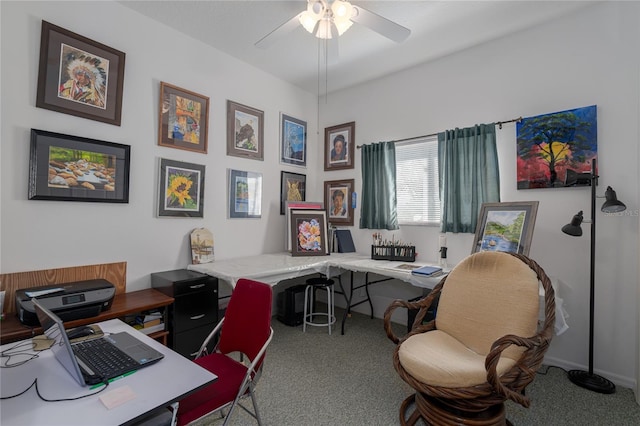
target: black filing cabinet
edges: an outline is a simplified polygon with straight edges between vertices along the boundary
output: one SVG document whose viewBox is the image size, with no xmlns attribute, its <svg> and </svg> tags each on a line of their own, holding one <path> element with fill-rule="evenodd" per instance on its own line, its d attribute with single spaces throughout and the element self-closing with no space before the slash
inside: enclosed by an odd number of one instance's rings
<svg viewBox="0 0 640 426">
<path fill-rule="evenodd" d="M 214 328 L 218 321 L 218 278 L 185 269 L 151 273 L 151 281 L 152 287 L 174 298 L 174 302 L 169 308 L 169 346 L 175 351 L 186 357 L 193 359 L 204 340 Z"/>
</svg>

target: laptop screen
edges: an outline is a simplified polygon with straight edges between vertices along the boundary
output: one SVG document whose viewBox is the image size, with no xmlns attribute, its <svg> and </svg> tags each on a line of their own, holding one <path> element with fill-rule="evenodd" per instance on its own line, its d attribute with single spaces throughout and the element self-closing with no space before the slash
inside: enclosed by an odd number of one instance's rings
<svg viewBox="0 0 640 426">
<path fill-rule="evenodd" d="M 32 301 L 38 318 L 46 336 L 54 342 L 51 348 L 56 358 L 80 385 L 85 386 L 86 384 L 72 349 L 62 321 L 59 317 L 43 306 L 37 299 L 33 298 Z"/>
</svg>

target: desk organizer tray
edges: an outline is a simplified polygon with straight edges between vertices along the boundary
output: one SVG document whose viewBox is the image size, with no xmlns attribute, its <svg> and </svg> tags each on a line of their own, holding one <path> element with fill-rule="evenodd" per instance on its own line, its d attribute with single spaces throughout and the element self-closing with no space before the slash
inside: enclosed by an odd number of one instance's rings
<svg viewBox="0 0 640 426">
<path fill-rule="evenodd" d="M 371 245 L 371 258 L 374 260 L 382 260 L 403 261 L 414 262 L 416 257 L 415 246 L 379 246 Z"/>
</svg>

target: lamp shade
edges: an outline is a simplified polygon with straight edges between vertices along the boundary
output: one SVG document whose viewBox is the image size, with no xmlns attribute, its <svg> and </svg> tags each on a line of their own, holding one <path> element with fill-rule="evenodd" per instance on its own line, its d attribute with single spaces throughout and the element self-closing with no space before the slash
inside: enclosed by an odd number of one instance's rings
<svg viewBox="0 0 640 426">
<path fill-rule="evenodd" d="M 605 194 L 606 202 L 602 205 L 601 210 L 606 213 L 613 213 L 620 212 L 626 210 L 626 205 L 622 202 L 618 200 L 615 190 L 612 189 L 611 186 L 608 186 Z"/>
<path fill-rule="evenodd" d="M 573 236 L 582 236 L 583 232 L 581 226 L 580 226 L 583 221 L 583 211 L 579 211 L 576 215 L 574 215 L 570 223 L 562 227 L 562 232 L 568 235 Z"/>
</svg>

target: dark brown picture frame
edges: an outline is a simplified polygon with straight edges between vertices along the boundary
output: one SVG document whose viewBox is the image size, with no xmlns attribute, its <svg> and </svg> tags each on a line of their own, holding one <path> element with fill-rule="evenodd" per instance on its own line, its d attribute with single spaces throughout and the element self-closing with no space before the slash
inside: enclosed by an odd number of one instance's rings
<svg viewBox="0 0 640 426">
<path fill-rule="evenodd" d="M 28 198 L 34 200 L 81 201 L 88 202 L 129 203 L 130 146 L 121 144 L 34 129 L 31 129 L 30 160 Z"/>
<path fill-rule="evenodd" d="M 252 159 L 263 161 L 264 157 L 264 112 L 260 110 L 228 100 L 227 103 L 227 155 Z"/>
<path fill-rule="evenodd" d="M 292 256 L 323 256 L 329 254 L 328 250 L 326 212 L 323 210 L 290 210 L 291 220 L 291 252 Z"/>
<path fill-rule="evenodd" d="M 205 174 L 206 169 L 205 165 L 183 162 L 170 159 L 160 158 L 160 167 L 158 198 L 158 217 L 185 217 L 202 218 L 204 210 Z"/>
<path fill-rule="evenodd" d="M 280 210 L 280 214 L 284 216 L 286 209 L 286 202 L 288 201 L 295 202 L 306 201 L 306 175 L 302 174 L 285 171 L 281 171 L 281 192 L 280 197 L 281 203 Z"/>
<path fill-rule="evenodd" d="M 42 25 L 36 107 L 120 126 L 121 122 L 125 57 L 125 53 L 55 25 L 43 20 Z M 81 85 L 86 90 L 81 90 Z"/>
<path fill-rule="evenodd" d="M 325 128 L 324 153 L 325 160 L 324 163 L 324 171 L 347 169 L 354 169 L 355 121 L 343 124 Z M 342 150 L 335 149 L 335 145 L 342 140 Z"/>
<path fill-rule="evenodd" d="M 353 226 L 354 222 L 354 212 L 352 200 L 355 182 L 354 179 L 349 179 L 345 180 L 324 181 L 324 203 L 326 207 L 328 222 L 333 225 L 342 225 Z M 339 201 L 342 197 L 342 202 Z"/>
<path fill-rule="evenodd" d="M 209 97 L 175 86 L 165 82 L 160 82 L 160 91 L 158 145 L 168 147 L 198 152 L 206 154 L 208 145 Z"/>
</svg>

